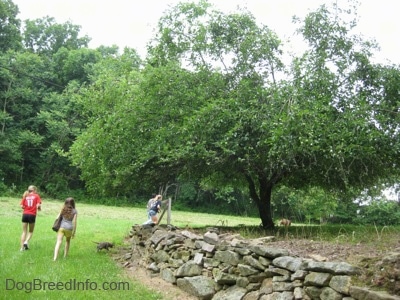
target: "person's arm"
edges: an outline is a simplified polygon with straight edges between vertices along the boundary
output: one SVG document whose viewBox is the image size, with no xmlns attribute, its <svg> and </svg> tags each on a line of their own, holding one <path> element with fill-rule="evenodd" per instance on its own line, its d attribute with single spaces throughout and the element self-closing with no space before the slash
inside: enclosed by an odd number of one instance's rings
<svg viewBox="0 0 400 300">
<path fill-rule="evenodd" d="M 76 232 L 77 222 L 77 212 L 74 216 L 74 217 L 72 221 L 73 226 L 72 237 L 74 237 Z"/>
<path fill-rule="evenodd" d="M 36 207 L 38 210 L 42 210 L 42 202 L 39 197 L 37 204 L 36 203 Z"/>
<path fill-rule="evenodd" d="M 41 203 L 42 205 L 41 199 L 39 195 L 37 195 L 38 199 L 37 197 L 37 205 L 36 205 L 38 210 L 40 211 L 41 209 Z"/>
</svg>

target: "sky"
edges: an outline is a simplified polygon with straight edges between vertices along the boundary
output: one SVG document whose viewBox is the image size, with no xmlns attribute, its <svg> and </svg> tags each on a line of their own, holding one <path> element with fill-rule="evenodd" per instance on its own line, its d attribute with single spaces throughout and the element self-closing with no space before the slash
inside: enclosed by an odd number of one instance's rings
<svg viewBox="0 0 400 300">
<path fill-rule="evenodd" d="M 91 39 L 89 48 L 95 48 L 101 45 L 108 46 L 117 45 L 121 50 L 125 47 L 135 48 L 143 58 L 146 54 L 146 45 L 154 34 L 153 32 L 159 19 L 168 8 L 183 0 L 101 0 L 12 0 L 18 6 L 20 12 L 18 16 L 21 20 L 41 18 L 47 16 L 53 17 L 57 23 L 63 23 L 69 21 L 75 25 L 81 25 L 81 35 L 88 35 Z M 361 4 L 359 8 L 359 24 L 356 30 L 367 38 L 374 38 L 380 46 L 381 50 L 376 58 L 380 63 L 388 60 L 393 63 L 400 64 L 400 43 L 397 39 L 400 35 L 400 18 L 398 17 L 396 0 L 360 0 Z M 294 33 L 296 27 L 292 23 L 292 16 L 296 15 L 300 17 L 305 16 L 308 11 L 317 9 L 322 3 L 329 3 L 330 0 L 209 0 L 216 8 L 226 12 L 234 12 L 237 6 L 246 7 L 255 17 L 258 22 L 264 24 L 277 33 L 280 38 L 284 40 Z M 335 0 L 339 6 L 346 4 L 348 0 Z"/>
</svg>

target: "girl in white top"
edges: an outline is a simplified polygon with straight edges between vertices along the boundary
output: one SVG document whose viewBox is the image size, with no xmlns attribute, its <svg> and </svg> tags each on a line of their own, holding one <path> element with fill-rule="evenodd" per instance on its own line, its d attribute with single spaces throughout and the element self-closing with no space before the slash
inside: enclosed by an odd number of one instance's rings
<svg viewBox="0 0 400 300">
<path fill-rule="evenodd" d="M 60 228 L 57 233 L 57 239 L 54 251 L 54 261 L 58 260 L 57 259 L 59 250 L 64 236 L 66 237 L 66 241 L 64 251 L 64 258 L 67 257 L 70 245 L 70 241 L 75 235 L 77 224 L 77 211 L 75 208 L 75 202 L 73 198 L 70 197 L 65 200 L 64 205 L 60 214 L 62 217 Z"/>
</svg>

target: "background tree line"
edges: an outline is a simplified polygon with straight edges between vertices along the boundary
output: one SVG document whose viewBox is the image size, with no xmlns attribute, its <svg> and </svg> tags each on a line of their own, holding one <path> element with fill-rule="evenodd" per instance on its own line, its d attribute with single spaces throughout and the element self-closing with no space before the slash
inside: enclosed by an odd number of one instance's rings
<svg viewBox="0 0 400 300">
<path fill-rule="evenodd" d="M 322 6 L 301 20 L 297 19 L 298 33 L 308 47 L 301 53 L 288 53 L 279 37 L 265 25 L 260 25 L 250 13 L 243 9 L 234 14 L 225 14 L 214 9 L 207 1 L 181 3 L 171 8 L 160 19 L 154 39 L 148 42 L 148 56 L 141 58 L 135 49 L 126 48 L 121 51 L 114 45 L 88 49 L 89 36 L 80 36 L 80 26 L 69 23 L 59 24 L 51 17 L 22 21 L 18 19 L 18 7 L 10 0 L 0 0 L 0 157 L 0 192 L 22 191 L 29 184 L 34 183 L 47 195 L 55 197 L 73 193 L 100 201 L 111 198 L 127 203 L 144 202 L 152 192 L 158 191 L 174 198 L 175 208 L 259 216 L 264 228 L 274 228 L 274 218 L 283 216 L 304 222 L 324 221 L 393 224 L 400 222 L 399 204 L 378 197 L 381 190 L 399 182 L 399 112 L 400 74 L 398 65 L 373 63 L 372 56 L 378 45 L 353 33 L 356 23 L 356 3 L 349 2 L 348 7 Z M 362 192 L 378 201 L 366 206 L 361 206 Z"/>
</svg>

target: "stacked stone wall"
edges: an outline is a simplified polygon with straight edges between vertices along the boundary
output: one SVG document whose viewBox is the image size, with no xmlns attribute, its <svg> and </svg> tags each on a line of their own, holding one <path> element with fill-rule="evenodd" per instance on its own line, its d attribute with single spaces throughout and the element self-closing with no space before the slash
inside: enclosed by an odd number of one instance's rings
<svg viewBox="0 0 400 300">
<path fill-rule="evenodd" d="M 140 264 L 148 269 L 154 276 L 158 276 L 199 299 L 221 300 L 226 299 L 233 300 L 314 299 L 329 299 L 384 300 L 400 299 L 385 292 L 372 291 L 367 288 L 352 285 L 352 278 L 360 273 L 360 269 L 344 262 L 324 262 L 298 257 L 292 257 L 287 249 L 277 249 L 267 245 L 274 237 L 268 237 L 250 240 L 241 238 L 240 235 L 219 234 L 217 228 L 211 228 L 204 234 L 200 235 L 187 230 L 179 230 L 171 226 L 165 228 L 136 225 L 130 231 L 132 250 L 132 256 L 127 256 L 126 260 L 140 258 Z"/>
</svg>

